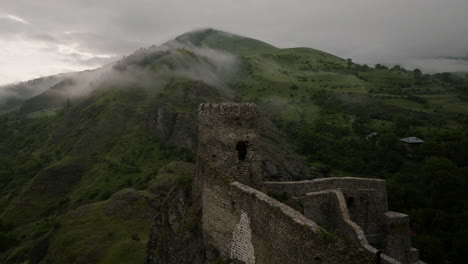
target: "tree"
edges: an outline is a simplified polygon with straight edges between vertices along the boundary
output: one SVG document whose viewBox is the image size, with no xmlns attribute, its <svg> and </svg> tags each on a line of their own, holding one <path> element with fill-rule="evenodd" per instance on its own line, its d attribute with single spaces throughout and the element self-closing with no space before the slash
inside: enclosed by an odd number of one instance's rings
<svg viewBox="0 0 468 264">
<path fill-rule="evenodd" d="M 414 78 L 419 79 L 421 79 L 422 75 L 422 74 L 421 70 L 417 69 L 414 69 L 413 72 Z"/>
<path fill-rule="evenodd" d="M 388 67 L 385 66 L 380 64 L 376 64 L 375 67 L 375 69 L 380 70 L 388 70 Z"/>
<path fill-rule="evenodd" d="M 396 65 L 392 67 L 391 70 L 393 71 L 397 71 L 398 72 L 402 70 L 402 68 L 398 65 Z"/>
<path fill-rule="evenodd" d="M 422 188 L 428 196 L 427 205 L 437 209 L 449 210 L 450 208 L 455 209 L 463 204 L 464 186 L 464 180 L 460 172 L 461 172 L 454 162 L 446 158 L 434 157 L 429 157 L 423 161 L 423 162 L 419 175 Z M 439 187 L 443 185 L 443 189 Z"/>
<path fill-rule="evenodd" d="M 67 98 L 66 103 L 66 108 L 70 108 L 72 106 L 70 98 Z"/>
<path fill-rule="evenodd" d="M 402 136 L 406 136 L 412 124 L 412 122 L 407 118 L 402 117 L 398 117 L 396 121 L 394 123 L 394 130 L 395 134 L 401 137 Z"/>
</svg>

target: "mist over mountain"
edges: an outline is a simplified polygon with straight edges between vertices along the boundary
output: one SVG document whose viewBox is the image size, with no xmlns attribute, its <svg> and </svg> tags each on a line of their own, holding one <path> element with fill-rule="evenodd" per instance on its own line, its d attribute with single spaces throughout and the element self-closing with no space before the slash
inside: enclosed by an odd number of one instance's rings
<svg viewBox="0 0 468 264">
<path fill-rule="evenodd" d="M 0 4 L 0 58 L 0 85 L 52 75 L 56 73 L 91 69 L 113 62 L 139 48 L 162 43 L 194 28 L 213 27 L 253 38 L 260 39 L 280 48 L 311 47 L 345 58 L 351 58 L 356 62 L 370 65 L 381 64 L 393 66 L 398 65 L 410 70 L 417 68 L 426 73 L 464 71 L 468 70 L 468 64 L 453 60 L 439 59 L 446 57 L 465 57 L 468 51 L 467 28 L 468 20 L 464 14 L 468 7 L 468 2 L 460 0 L 436 0 L 388 1 L 360 0 L 356 3 L 342 0 L 305 0 L 283 1 L 278 0 L 260 1 L 228 1 L 206 0 L 188 3 L 179 1 L 163 0 L 154 1 L 136 0 L 131 2 L 120 0 L 95 2 L 91 11 L 87 2 L 76 0 L 46 0 L 45 4 L 34 3 L 30 0 L 3 0 Z"/>
<path fill-rule="evenodd" d="M 195 260 L 205 261 L 197 227 L 199 220 L 191 212 L 190 192 L 197 142 L 197 107 L 202 102 L 255 102 L 259 108 L 263 179 L 277 181 L 314 179 L 319 177 L 346 176 L 387 179 L 390 209 L 411 215 L 414 245 L 420 249 L 422 259 L 431 263 L 458 263 L 465 258 L 467 212 L 466 203 L 468 156 L 468 80 L 466 76 L 447 72 L 430 74 L 397 66 L 389 67 L 379 64 L 373 67 L 311 48 L 278 48 L 265 42 L 213 29 L 202 29 L 181 35 L 160 45 L 142 48 L 121 59 L 94 70 L 61 74 L 3 87 L 0 91 L 0 225 L 0 262 L 5 263 L 138 263 L 159 263 L 153 257 L 178 256 L 174 263 L 190 263 Z M 410 154 L 399 139 L 412 136 L 423 139 L 425 143 Z M 154 245 L 156 231 L 174 234 L 163 243 Z M 158 219 L 171 219 L 162 228 Z"/>
</svg>

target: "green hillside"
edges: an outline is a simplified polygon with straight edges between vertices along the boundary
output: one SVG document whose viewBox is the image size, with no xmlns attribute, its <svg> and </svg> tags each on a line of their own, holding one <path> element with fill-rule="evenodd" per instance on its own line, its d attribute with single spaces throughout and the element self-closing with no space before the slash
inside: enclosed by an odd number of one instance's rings
<svg viewBox="0 0 468 264">
<path fill-rule="evenodd" d="M 269 44 L 258 40 L 257 40 L 240 36 L 230 33 L 212 29 L 206 29 L 202 30 L 191 32 L 179 36 L 176 40 L 185 43 L 189 43 L 196 46 L 212 48 L 212 49 L 225 51 L 239 55 L 243 55 L 272 52 L 279 49 Z"/>
<path fill-rule="evenodd" d="M 406 212 L 411 216 L 414 246 L 420 249 L 422 259 L 431 263 L 458 263 L 467 257 L 464 248 L 468 232 L 468 197 L 465 191 L 468 185 L 468 81 L 461 76 L 445 73 L 429 75 L 394 67 L 360 65 L 324 52 L 308 48 L 278 49 L 264 42 L 211 29 L 184 34 L 163 46 L 142 49 L 115 63 L 90 80 L 92 72 L 71 76 L 54 84 L 46 91 L 25 101 L 19 106 L 2 105 L 0 116 L 0 253 L 0 263 L 140 263 L 144 261 L 149 232 L 154 216 L 167 211 L 167 204 L 180 189 L 189 192 L 197 136 L 196 113 L 198 104 L 205 102 L 256 102 L 260 108 L 262 131 L 262 161 L 265 180 L 299 180 L 331 176 L 355 176 L 387 179 L 390 210 Z M 426 142 L 409 154 L 398 138 L 416 136 Z M 191 215 L 179 220 L 190 229 L 195 220 Z M 371 132 L 378 132 L 378 137 L 366 138 Z"/>
</svg>

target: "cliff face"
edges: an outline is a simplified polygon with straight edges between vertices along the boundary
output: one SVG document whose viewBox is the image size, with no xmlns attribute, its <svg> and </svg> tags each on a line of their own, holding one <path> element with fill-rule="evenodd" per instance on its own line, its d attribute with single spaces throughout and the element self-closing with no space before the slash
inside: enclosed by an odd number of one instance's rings
<svg viewBox="0 0 468 264">
<path fill-rule="evenodd" d="M 158 197 L 153 204 L 156 208 L 157 213 L 154 218 L 150 231 L 147 247 L 145 264 L 159 264 L 166 263 L 170 264 L 185 263 L 204 263 L 205 253 L 203 238 L 201 231 L 200 218 L 193 206 L 191 196 L 191 177 L 194 172 L 194 165 L 189 163 L 183 163 L 180 162 L 172 164 L 167 170 L 160 173 L 171 175 L 167 184 L 154 184 L 149 187 L 149 190 L 154 193 L 163 193 L 160 189 L 169 189 L 166 195 Z M 179 175 L 174 179 L 173 175 Z"/>
<path fill-rule="evenodd" d="M 199 264 L 204 263 L 205 255 L 205 249 L 200 226 L 200 218 L 191 206 L 190 192 L 188 189 L 176 187 L 162 202 L 159 208 L 159 213 L 155 216 L 153 224 L 151 225 L 149 238 L 147 246 L 147 254 L 145 264 L 169 264 L 190 263 Z"/>
</svg>

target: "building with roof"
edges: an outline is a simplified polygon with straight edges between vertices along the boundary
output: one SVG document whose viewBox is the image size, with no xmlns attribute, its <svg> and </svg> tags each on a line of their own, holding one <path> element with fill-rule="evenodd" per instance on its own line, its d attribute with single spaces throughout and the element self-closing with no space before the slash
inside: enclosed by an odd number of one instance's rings
<svg viewBox="0 0 468 264">
<path fill-rule="evenodd" d="M 416 137 L 408 137 L 399 139 L 401 141 L 407 144 L 420 144 L 424 143 L 424 140 L 420 139 Z"/>
<path fill-rule="evenodd" d="M 424 143 L 424 140 L 420 139 L 416 137 L 408 137 L 399 139 L 401 141 L 405 143 L 405 147 L 407 151 L 409 158 L 418 146 Z"/>
</svg>

